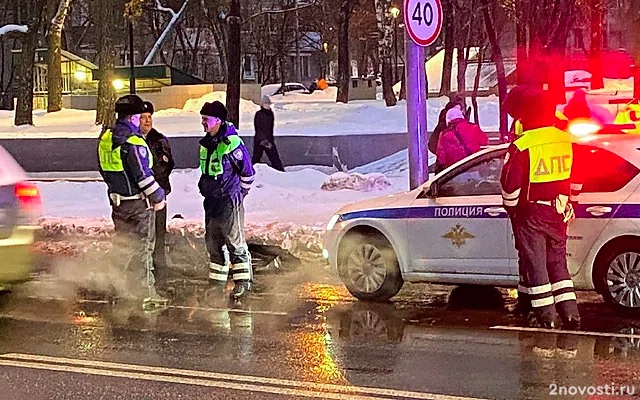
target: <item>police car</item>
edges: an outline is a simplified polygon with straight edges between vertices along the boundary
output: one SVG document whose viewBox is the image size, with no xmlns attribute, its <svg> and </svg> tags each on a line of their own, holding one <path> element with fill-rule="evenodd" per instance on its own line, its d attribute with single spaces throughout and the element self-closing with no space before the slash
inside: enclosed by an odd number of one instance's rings
<svg viewBox="0 0 640 400">
<path fill-rule="evenodd" d="M 325 236 L 323 255 L 336 270 L 347 288 L 356 298 L 373 301 L 385 301 L 397 294 L 405 281 L 447 284 L 467 284 L 518 287 L 518 266 L 511 225 L 502 203 L 500 177 L 508 144 L 483 149 L 441 172 L 421 187 L 411 191 L 365 201 L 345 206 L 330 219 Z M 592 134 L 587 130 L 578 141 L 591 167 L 575 209 L 576 219 L 569 225 L 567 249 L 568 266 L 577 290 L 597 290 L 608 303 L 623 309 L 640 309 L 640 157 L 640 136 L 619 134 Z"/>
<path fill-rule="evenodd" d="M 25 172 L 9 153 L 0 146 L 0 295 L 14 284 L 28 280 L 33 269 L 32 246 L 37 228 L 37 218 L 41 211 L 41 197 L 37 187 L 32 183 L 27 181 L 27 176 Z"/>
</svg>

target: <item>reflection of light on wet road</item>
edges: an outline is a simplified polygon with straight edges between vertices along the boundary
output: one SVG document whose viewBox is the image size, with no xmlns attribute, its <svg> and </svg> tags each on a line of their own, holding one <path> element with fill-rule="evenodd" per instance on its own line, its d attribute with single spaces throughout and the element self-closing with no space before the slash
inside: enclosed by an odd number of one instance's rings
<svg viewBox="0 0 640 400">
<path fill-rule="evenodd" d="M 105 347 L 104 345 L 107 329 L 101 317 L 88 315 L 83 311 L 79 311 L 73 314 L 72 323 L 73 325 L 71 331 L 72 340 L 74 344 L 73 348 L 75 353 L 86 355 L 89 353 L 94 354 L 102 351 Z"/>
<path fill-rule="evenodd" d="M 333 383 L 338 383 L 343 384 L 347 382 L 342 371 L 334 358 L 331 347 L 332 340 L 325 323 L 311 331 L 307 330 L 299 330 L 292 333 L 292 347 L 288 352 L 289 360 L 295 364 L 299 364 L 302 370 L 298 371 L 304 379 L 316 382 Z"/>
<path fill-rule="evenodd" d="M 299 298 L 312 300 L 317 303 L 315 309 L 318 314 L 321 314 L 326 312 L 342 301 L 353 299 L 344 286 L 331 285 L 307 282 L 299 286 Z"/>
</svg>

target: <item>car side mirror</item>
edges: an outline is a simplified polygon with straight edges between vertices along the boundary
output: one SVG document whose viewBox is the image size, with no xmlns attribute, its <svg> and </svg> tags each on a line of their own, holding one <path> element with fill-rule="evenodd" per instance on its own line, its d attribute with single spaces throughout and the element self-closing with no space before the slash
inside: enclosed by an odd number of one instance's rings
<svg viewBox="0 0 640 400">
<path fill-rule="evenodd" d="M 418 198 L 428 198 L 435 197 L 436 192 L 435 187 L 436 189 L 436 186 L 432 184 L 427 188 L 423 187 L 418 196 Z"/>
</svg>

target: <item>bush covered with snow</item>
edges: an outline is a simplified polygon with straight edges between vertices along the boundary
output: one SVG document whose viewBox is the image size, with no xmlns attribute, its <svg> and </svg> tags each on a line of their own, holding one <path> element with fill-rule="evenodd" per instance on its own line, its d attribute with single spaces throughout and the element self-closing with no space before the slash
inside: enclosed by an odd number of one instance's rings
<svg viewBox="0 0 640 400">
<path fill-rule="evenodd" d="M 392 184 L 386 176 L 380 173 L 362 174 L 356 172 L 350 173 L 338 172 L 329 176 L 326 181 L 322 184 L 321 189 L 326 191 L 347 190 L 362 191 L 367 192 L 375 190 L 381 190 L 392 186 Z"/>
</svg>

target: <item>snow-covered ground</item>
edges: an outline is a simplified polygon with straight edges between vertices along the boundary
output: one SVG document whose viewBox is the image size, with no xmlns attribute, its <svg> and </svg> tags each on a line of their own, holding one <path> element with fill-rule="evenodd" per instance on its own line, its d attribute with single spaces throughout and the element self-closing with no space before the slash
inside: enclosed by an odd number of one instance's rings
<svg viewBox="0 0 640 400">
<path fill-rule="evenodd" d="M 384 101 L 353 101 L 347 104 L 335 103 L 336 87 L 331 87 L 324 91 L 316 91 L 311 94 L 290 93 L 285 96 L 279 95 L 272 97 L 276 123 L 275 128 L 275 136 L 324 136 L 354 134 L 369 134 L 406 132 L 406 102 L 401 101 L 394 107 L 386 107 Z M 75 137 L 96 138 L 101 128 L 94 124 L 95 111 L 89 111 L 65 109 L 58 113 L 48 114 L 43 110 L 34 111 L 34 126 L 13 127 L 14 112 L 0 110 L 0 139 L 11 138 L 52 138 Z M 183 109 L 160 110 L 154 114 L 154 124 L 157 129 L 169 136 L 200 136 L 202 132 L 199 111 L 204 101 L 225 100 L 225 92 L 214 92 L 197 99 L 188 100 Z M 481 126 L 487 131 L 496 131 L 499 124 L 497 112 L 498 102 L 497 97 L 479 98 Z M 254 134 L 253 117 L 259 107 L 250 101 L 241 100 L 240 133 L 249 136 Z M 447 102 L 447 98 L 437 98 L 428 100 L 428 125 L 430 130 L 435 127 L 440 110 Z"/>
<path fill-rule="evenodd" d="M 313 225 L 325 223 L 338 208 L 348 203 L 407 190 L 408 186 L 408 175 L 406 171 L 386 178 L 387 184 L 379 185 L 371 191 L 337 190 L 321 190 L 322 185 L 330 179 L 328 174 L 312 168 L 306 168 L 284 173 L 276 171 L 263 164 L 258 164 L 256 182 L 245 202 L 247 223 L 261 225 L 276 223 L 292 223 L 302 225 Z M 99 223 L 110 217 L 110 208 L 106 195 L 106 185 L 102 182 L 80 182 L 57 181 L 38 183 L 43 199 L 43 214 L 46 219 L 61 218 L 71 224 L 82 225 Z M 198 191 L 197 184 L 200 173 L 196 170 L 177 170 L 171 177 L 173 190 L 168 199 L 168 213 L 170 218 L 177 214 L 182 215 L 184 219 L 202 221 L 204 217 L 202 206 L 202 198 Z M 366 167 L 359 171 L 367 174 Z"/>
</svg>

